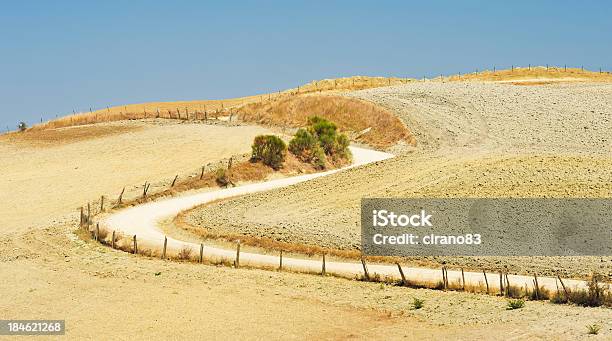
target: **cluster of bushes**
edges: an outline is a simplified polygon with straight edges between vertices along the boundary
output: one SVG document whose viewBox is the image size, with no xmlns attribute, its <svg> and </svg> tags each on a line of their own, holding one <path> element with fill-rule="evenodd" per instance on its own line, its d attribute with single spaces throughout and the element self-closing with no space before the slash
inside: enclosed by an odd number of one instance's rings
<svg viewBox="0 0 612 341">
<path fill-rule="evenodd" d="M 319 169 L 324 169 L 328 159 L 333 163 L 344 161 L 349 161 L 351 158 L 349 147 L 350 142 L 347 136 L 343 134 L 338 134 L 336 125 L 328 120 L 315 116 L 308 119 L 308 127 L 305 129 L 299 129 L 289 144 L 289 151 L 305 162 L 309 162 Z"/>
<path fill-rule="evenodd" d="M 350 141 L 346 135 L 337 133 L 337 127 L 334 123 L 319 117 L 315 116 L 308 119 L 308 127 L 305 129 L 299 129 L 289 143 L 288 149 L 284 142 L 279 137 L 272 135 L 261 135 L 256 137 L 252 146 L 252 153 L 251 160 L 256 162 L 260 161 L 276 170 L 282 167 L 286 154 L 287 149 L 302 161 L 310 163 L 318 169 L 325 169 L 328 161 L 335 164 L 350 161 L 352 156 L 349 147 Z"/>
</svg>

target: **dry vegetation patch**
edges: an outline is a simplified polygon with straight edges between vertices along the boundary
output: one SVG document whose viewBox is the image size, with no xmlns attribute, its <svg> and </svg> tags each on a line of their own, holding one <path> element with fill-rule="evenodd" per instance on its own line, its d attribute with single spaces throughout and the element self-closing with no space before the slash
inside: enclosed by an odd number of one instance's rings
<svg viewBox="0 0 612 341">
<path fill-rule="evenodd" d="M 137 131 L 143 129 L 143 126 L 129 125 L 94 125 L 90 126 L 81 126 L 61 128 L 41 130 L 27 130 L 23 132 L 14 132 L 0 136 L 0 141 L 5 141 L 9 143 L 23 144 L 37 146 L 47 146 L 70 143 L 108 136 L 117 135 L 129 132 Z"/>
<path fill-rule="evenodd" d="M 292 127 L 303 127 L 307 122 L 309 117 L 316 115 L 331 121 L 337 125 L 340 131 L 348 132 L 353 139 L 373 146 L 382 148 L 389 147 L 401 141 L 414 145 L 416 141 L 406 126 L 395 115 L 383 108 L 367 101 L 339 96 L 325 95 L 305 95 L 290 97 L 276 101 L 247 104 L 238 110 L 238 115 L 242 120 L 261 124 Z"/>
<path fill-rule="evenodd" d="M 586 70 L 579 68 L 551 67 L 540 66 L 536 67 L 519 67 L 501 70 L 485 70 L 481 72 L 472 73 L 461 75 L 453 75 L 444 79 L 451 81 L 480 81 L 509 82 L 515 85 L 542 85 L 563 82 L 590 81 L 603 82 L 612 82 L 612 74 L 609 72 L 597 72 Z"/>
</svg>

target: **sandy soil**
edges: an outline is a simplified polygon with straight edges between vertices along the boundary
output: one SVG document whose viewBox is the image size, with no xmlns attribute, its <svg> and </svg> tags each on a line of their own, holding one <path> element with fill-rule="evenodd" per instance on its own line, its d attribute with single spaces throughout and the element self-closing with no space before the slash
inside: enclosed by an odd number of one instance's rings
<svg viewBox="0 0 612 341">
<path fill-rule="evenodd" d="M 501 334 L 510 339 L 533 340 L 553 340 L 584 339 L 587 325 L 598 324 L 604 328 L 593 340 L 604 340 L 612 336 L 612 327 L 609 310 L 554 305 L 544 302 L 528 302 L 522 310 L 507 311 L 505 299 L 491 296 L 415 289 L 326 277 L 260 270 L 236 269 L 188 263 L 166 262 L 116 251 L 93 242 L 84 242 L 73 234 L 75 220 L 24 233 L 6 235 L 0 238 L 0 273 L 4 274 L 0 286 L 0 314 L 5 318 L 47 318 L 66 319 L 69 339 L 173 339 L 177 338 L 234 339 L 403 339 L 413 340 L 430 339 L 463 340 L 472 339 L 497 340 Z M 426 300 L 424 307 L 413 311 L 412 302 L 414 297 Z"/>
<path fill-rule="evenodd" d="M 510 85 L 463 83 L 414 83 L 409 85 L 361 91 L 349 95 L 372 101 L 391 109 L 403 120 L 417 138 L 419 150 L 411 153 L 399 148 L 393 149 L 400 154 L 396 158 L 291 187 L 229 200 L 206 206 L 193 212 L 186 220 L 192 224 L 222 234 L 241 234 L 303 244 L 313 244 L 342 249 L 358 249 L 360 240 L 359 205 L 361 197 L 401 197 L 442 196 L 495 197 L 499 196 L 530 197 L 552 196 L 561 197 L 609 197 L 612 193 L 612 101 L 612 86 L 584 84 L 537 87 L 518 87 Z M 567 259 L 531 258 L 478 258 L 412 259 L 415 265 L 435 264 L 439 261 L 475 268 L 499 269 L 507 265 L 512 272 L 523 273 L 535 269 L 541 273 L 553 274 L 559 270 L 571 277 L 583 278 L 595 271 L 612 276 L 612 259 L 596 257 Z M 278 207 L 285 207 L 283 215 L 276 214 Z"/>
<path fill-rule="evenodd" d="M 0 223 L 4 232 L 22 230 L 27 227 L 42 225 L 67 212 L 76 212 L 77 208 L 103 194 L 110 200 L 116 200 L 123 187 L 127 185 L 125 199 L 139 194 L 145 181 L 152 183 L 150 191 L 154 191 L 158 187 L 167 186 L 177 174 L 185 176 L 197 173 L 201 166 L 213 161 L 248 152 L 254 136 L 268 130 L 252 126 L 227 127 L 201 124 L 185 124 L 164 120 L 145 122 L 111 123 L 92 128 L 90 137 L 85 138 L 83 133 L 52 134 L 47 131 L 39 132 L 45 135 L 38 141 L 28 134 L 21 138 L 4 136 L 0 141 L 0 172 L 3 177 L 0 193 L 1 208 Z M 99 134 L 115 128 L 123 133 L 117 134 Z M 83 128 L 76 127 L 59 129 L 63 131 L 79 130 Z M 48 139 L 49 134 L 56 138 Z"/>
</svg>

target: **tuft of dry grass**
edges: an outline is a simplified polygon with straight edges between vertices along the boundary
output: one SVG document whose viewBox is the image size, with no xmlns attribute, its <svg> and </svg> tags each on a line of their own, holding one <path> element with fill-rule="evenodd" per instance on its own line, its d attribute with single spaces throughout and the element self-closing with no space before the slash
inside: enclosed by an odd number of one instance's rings
<svg viewBox="0 0 612 341">
<path fill-rule="evenodd" d="M 340 131 L 345 132 L 353 139 L 373 146 L 383 148 L 391 146 L 401 141 L 415 146 L 416 141 L 402 121 L 386 109 L 369 102 L 359 99 L 330 95 L 302 95 L 282 99 L 278 101 L 248 104 L 238 109 L 239 118 L 245 121 L 268 125 L 288 127 L 302 127 L 306 125 L 309 117 L 318 116 L 333 122 L 337 125 Z"/>
<path fill-rule="evenodd" d="M 185 246 L 178 252 L 177 256 L 179 260 L 187 261 L 191 259 L 192 251 L 193 250 L 189 247 Z"/>
<path fill-rule="evenodd" d="M 602 327 L 600 325 L 596 324 L 591 324 L 593 325 L 587 325 L 587 334 L 592 335 L 598 335 Z"/>
</svg>

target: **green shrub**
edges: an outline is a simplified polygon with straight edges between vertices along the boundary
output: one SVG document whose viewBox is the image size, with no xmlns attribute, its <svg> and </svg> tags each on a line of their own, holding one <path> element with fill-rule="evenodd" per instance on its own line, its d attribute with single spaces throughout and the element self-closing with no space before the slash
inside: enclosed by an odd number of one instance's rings
<svg viewBox="0 0 612 341">
<path fill-rule="evenodd" d="M 325 154 L 316 137 L 311 134 L 308 130 L 303 129 L 299 129 L 289 143 L 289 151 L 301 160 L 313 164 L 318 169 L 325 169 L 326 159 Z"/>
<path fill-rule="evenodd" d="M 23 132 L 27 130 L 27 124 L 23 121 L 18 124 L 18 128 L 20 132 Z"/>
<path fill-rule="evenodd" d="M 281 168 L 285 158 L 287 148 L 285 143 L 279 137 L 272 135 L 260 135 L 256 137 L 252 146 L 252 154 L 251 159 L 254 161 L 260 161 L 276 170 Z"/>
<path fill-rule="evenodd" d="M 326 157 L 323 149 L 319 146 L 318 145 L 314 148 L 313 155 L 311 162 L 317 169 L 325 169 L 326 165 Z"/>
<path fill-rule="evenodd" d="M 524 307 L 525 305 L 525 301 L 522 299 L 511 299 L 510 301 L 509 299 L 507 306 L 507 310 L 511 310 L 520 309 Z"/>
<path fill-rule="evenodd" d="M 593 325 L 587 325 L 587 333 L 591 335 L 597 335 L 601 329 L 602 328 L 600 325 L 596 324 L 591 324 Z"/>
<path fill-rule="evenodd" d="M 413 298 L 413 304 L 412 302 L 413 308 L 413 309 L 417 310 L 422 308 L 424 305 L 425 301 L 423 299 L 415 298 L 417 297 Z"/>
<path fill-rule="evenodd" d="M 309 131 L 318 139 L 320 146 L 324 149 L 325 154 L 330 155 L 334 154 L 336 150 L 337 134 L 337 128 L 335 124 L 324 119 L 316 116 L 309 118 Z"/>
<path fill-rule="evenodd" d="M 350 160 L 352 156 L 349 149 L 350 141 L 346 135 L 337 133 L 337 126 L 333 123 L 316 115 L 308 119 L 308 128 L 298 130 L 289 144 L 289 151 L 305 162 L 313 164 L 316 168 L 325 169 L 326 161 L 328 156 L 333 160 Z"/>
<path fill-rule="evenodd" d="M 290 140 L 288 149 L 291 153 L 295 155 L 303 161 L 307 162 L 311 161 L 313 156 L 313 152 L 318 145 L 318 141 L 311 133 L 304 129 L 299 129 L 291 140 Z"/>
<path fill-rule="evenodd" d="M 352 155 L 349 148 L 350 142 L 349 138 L 344 134 L 339 134 L 336 139 L 335 149 L 334 152 L 338 157 L 349 160 L 352 158 Z"/>
</svg>

